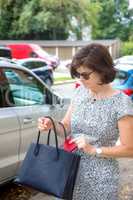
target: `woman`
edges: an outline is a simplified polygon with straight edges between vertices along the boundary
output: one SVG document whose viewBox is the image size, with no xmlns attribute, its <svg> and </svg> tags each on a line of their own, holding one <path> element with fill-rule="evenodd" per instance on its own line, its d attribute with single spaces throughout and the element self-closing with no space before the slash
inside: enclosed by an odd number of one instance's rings
<svg viewBox="0 0 133 200">
<path fill-rule="evenodd" d="M 114 80 L 116 72 L 114 68 L 112 59 L 106 47 L 100 44 L 95 43 L 86 46 L 79 50 L 72 61 L 71 68 L 71 75 L 80 79 L 81 85 L 76 91 L 76 93 L 66 114 L 62 122 L 70 134 L 75 137 L 70 141 L 77 144 L 78 149 L 77 153 L 81 155 L 80 167 L 73 194 L 73 200 L 118 200 L 119 167 L 116 158 L 125 157 L 133 157 L 133 104 L 128 96 L 113 88 L 110 83 Z M 40 118 L 38 126 L 39 130 L 47 130 L 52 128 L 51 122 L 46 118 Z M 57 128 L 60 134 L 62 134 L 61 127 L 57 123 Z M 116 145 L 118 138 L 120 138 L 120 144 Z"/>
</svg>

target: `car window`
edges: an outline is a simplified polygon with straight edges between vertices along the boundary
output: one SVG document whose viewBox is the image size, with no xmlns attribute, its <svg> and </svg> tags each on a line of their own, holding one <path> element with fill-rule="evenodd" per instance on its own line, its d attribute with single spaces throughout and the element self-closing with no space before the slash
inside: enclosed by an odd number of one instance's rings
<svg viewBox="0 0 133 200">
<path fill-rule="evenodd" d="M 119 70 L 116 72 L 115 83 L 117 83 L 119 85 L 120 84 L 121 85 L 122 84 L 127 80 L 128 76 L 127 72 Z"/>
<path fill-rule="evenodd" d="M 39 57 L 38 56 L 35 52 L 31 52 L 29 56 L 35 58 Z"/>
<path fill-rule="evenodd" d="M 8 107 L 8 103 L 5 101 L 6 91 L 10 90 L 9 89 L 9 86 L 8 81 L 5 76 L 5 74 L 4 74 L 2 69 L 0 69 L 0 107 Z"/>
<path fill-rule="evenodd" d="M 21 64 L 29 69 L 33 69 L 33 65 L 32 67 L 33 63 L 34 62 L 28 62 L 30 61 L 26 62 L 25 62 Z"/>
<path fill-rule="evenodd" d="M 0 57 L 5 57 L 11 59 L 12 58 L 11 54 L 11 50 L 5 49 L 3 48 L 2 50 L 0 47 Z"/>
<path fill-rule="evenodd" d="M 19 106 L 36 105 L 36 104 L 40 105 L 48 102 L 47 99 L 47 93 L 46 89 L 35 77 L 28 73 L 24 71 L 18 70 L 17 69 L 3 68 L 3 71 L 0 73 L 3 73 L 4 80 L 4 85 L 0 83 L 1 90 L 2 92 L 2 96 L 1 98 L 6 102 L 6 106 Z"/>
<path fill-rule="evenodd" d="M 37 61 L 32 61 L 28 62 L 25 62 L 23 65 L 28 68 L 31 69 L 33 69 L 43 67 L 47 65 L 45 62 Z"/>
</svg>

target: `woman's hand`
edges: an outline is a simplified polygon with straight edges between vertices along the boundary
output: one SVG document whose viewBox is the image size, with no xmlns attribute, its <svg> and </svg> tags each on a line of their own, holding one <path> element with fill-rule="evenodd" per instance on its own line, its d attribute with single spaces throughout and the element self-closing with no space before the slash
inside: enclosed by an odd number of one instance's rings
<svg viewBox="0 0 133 200">
<path fill-rule="evenodd" d="M 69 143 L 73 143 L 72 142 L 76 143 L 76 144 L 78 148 L 79 149 L 85 152 L 85 153 L 94 154 L 95 154 L 95 147 L 89 144 L 88 139 L 87 139 L 83 136 L 79 136 L 75 138 L 70 141 Z"/>
<path fill-rule="evenodd" d="M 38 129 L 41 131 L 47 131 L 52 128 L 53 128 L 52 123 L 50 119 L 45 117 L 42 117 L 38 119 Z"/>
</svg>

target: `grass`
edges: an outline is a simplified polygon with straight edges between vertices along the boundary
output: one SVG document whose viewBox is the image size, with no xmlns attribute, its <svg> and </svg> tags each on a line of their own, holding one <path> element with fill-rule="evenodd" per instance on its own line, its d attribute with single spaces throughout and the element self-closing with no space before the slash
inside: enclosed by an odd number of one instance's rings
<svg viewBox="0 0 133 200">
<path fill-rule="evenodd" d="M 68 80 L 72 80 L 72 78 L 70 77 L 56 77 L 58 78 L 54 78 L 54 82 L 64 81 Z"/>
</svg>

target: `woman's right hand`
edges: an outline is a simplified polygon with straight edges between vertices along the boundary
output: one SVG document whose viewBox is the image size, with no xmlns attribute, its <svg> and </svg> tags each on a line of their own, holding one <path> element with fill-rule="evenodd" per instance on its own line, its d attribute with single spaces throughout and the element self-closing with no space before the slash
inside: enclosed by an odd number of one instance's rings
<svg viewBox="0 0 133 200">
<path fill-rule="evenodd" d="M 41 131 L 47 131 L 52 128 L 53 128 L 52 123 L 50 119 L 46 117 L 40 117 L 38 120 L 38 129 Z"/>
</svg>

